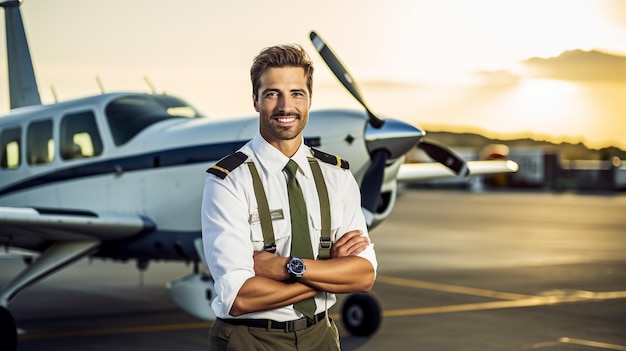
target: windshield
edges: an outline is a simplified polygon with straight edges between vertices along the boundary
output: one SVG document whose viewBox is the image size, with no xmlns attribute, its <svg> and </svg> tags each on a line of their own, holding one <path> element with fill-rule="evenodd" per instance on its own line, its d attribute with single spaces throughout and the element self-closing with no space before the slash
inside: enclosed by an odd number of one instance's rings
<svg viewBox="0 0 626 351">
<path fill-rule="evenodd" d="M 131 96 L 125 96 L 114 100 L 106 107 L 105 111 L 114 142 L 118 146 L 125 144 L 144 129 L 153 124 L 165 120 L 175 118 L 197 118 L 201 116 L 195 109 L 179 98 L 163 95 L 133 95 Z"/>
</svg>

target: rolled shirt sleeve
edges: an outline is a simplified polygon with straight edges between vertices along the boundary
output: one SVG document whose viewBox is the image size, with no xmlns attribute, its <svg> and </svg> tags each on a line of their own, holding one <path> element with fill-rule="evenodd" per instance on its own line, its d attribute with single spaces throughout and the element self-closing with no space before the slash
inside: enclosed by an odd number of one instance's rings
<svg viewBox="0 0 626 351">
<path fill-rule="evenodd" d="M 361 200 L 360 190 L 356 181 L 349 170 L 343 170 L 340 178 L 333 184 L 337 184 L 334 190 L 342 195 L 338 199 L 342 199 L 343 211 L 342 222 L 341 226 L 337 231 L 337 236 L 333 242 L 337 240 L 346 233 L 353 230 L 361 230 L 365 236 L 369 236 L 367 225 L 361 207 Z M 373 244 L 370 239 L 370 243 L 366 249 L 357 256 L 367 259 L 371 263 L 375 273 L 376 273 L 378 265 Z"/>
<path fill-rule="evenodd" d="M 215 290 L 218 295 L 214 300 L 212 306 L 217 316 L 226 319 L 239 290 L 246 280 L 254 276 L 253 247 L 250 237 L 250 228 L 248 222 L 248 206 L 245 202 L 246 196 L 239 191 L 232 180 L 227 178 L 223 180 L 213 176 L 209 176 L 205 183 L 202 206 L 202 219 L 204 250 L 211 273 L 215 279 Z"/>
</svg>

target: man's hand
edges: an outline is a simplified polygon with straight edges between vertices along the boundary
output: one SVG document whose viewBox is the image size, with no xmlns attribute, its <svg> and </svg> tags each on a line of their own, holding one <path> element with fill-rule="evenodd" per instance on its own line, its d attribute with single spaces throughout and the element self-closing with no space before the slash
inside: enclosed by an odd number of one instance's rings
<svg viewBox="0 0 626 351">
<path fill-rule="evenodd" d="M 278 281 L 283 281 L 289 279 L 286 268 L 289 258 L 277 256 L 271 253 L 264 251 L 255 251 L 253 255 L 255 273 L 257 276 L 261 276 Z"/>
<path fill-rule="evenodd" d="M 355 256 L 364 251 L 370 243 L 369 238 L 363 235 L 362 231 L 358 230 L 354 230 L 349 232 L 345 234 L 338 240 L 333 244 L 331 251 L 331 258 L 335 258 L 351 256 Z"/>
</svg>

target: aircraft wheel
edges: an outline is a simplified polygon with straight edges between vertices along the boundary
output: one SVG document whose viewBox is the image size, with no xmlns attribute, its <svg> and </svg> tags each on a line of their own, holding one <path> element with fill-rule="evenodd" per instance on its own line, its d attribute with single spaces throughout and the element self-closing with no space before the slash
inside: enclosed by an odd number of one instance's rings
<svg viewBox="0 0 626 351">
<path fill-rule="evenodd" d="M 2 342 L 2 349 L 5 350 L 15 351 L 17 348 L 17 327 L 13 318 L 11 314 L 6 307 L 0 305 L 0 339 Z"/>
<path fill-rule="evenodd" d="M 381 319 L 381 312 L 379 304 L 374 298 L 367 294 L 359 293 L 354 293 L 347 298 L 343 304 L 342 311 L 342 319 L 345 327 L 352 335 L 359 336 L 370 336 L 379 328 Z"/>
</svg>

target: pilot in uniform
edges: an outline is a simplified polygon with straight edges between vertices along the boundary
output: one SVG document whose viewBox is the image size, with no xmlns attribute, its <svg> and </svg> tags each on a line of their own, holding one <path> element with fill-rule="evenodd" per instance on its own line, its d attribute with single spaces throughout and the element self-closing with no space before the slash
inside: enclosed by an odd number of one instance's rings
<svg viewBox="0 0 626 351">
<path fill-rule="evenodd" d="M 211 328 L 209 337 L 211 350 L 268 350 L 333 351 L 341 349 L 336 324 L 328 317 L 328 309 L 337 301 L 333 293 L 369 292 L 374 284 L 377 264 L 373 247 L 368 236 L 366 222 L 360 207 L 360 191 L 347 163 L 339 158 L 305 146 L 302 133 L 308 121 L 311 102 L 313 66 L 308 54 L 297 44 L 287 44 L 264 48 L 254 59 L 250 70 L 253 104 L 259 115 L 259 130 L 253 139 L 236 152 L 224 158 L 211 167 L 205 185 L 201 212 L 204 249 L 210 271 L 214 278 L 215 297 L 211 305 L 217 318 Z"/>
<path fill-rule="evenodd" d="M 211 305 L 217 317 L 223 320 L 233 319 L 229 312 L 240 288 L 246 280 L 255 275 L 252 252 L 262 251 L 265 246 L 250 169 L 243 165 L 234 169 L 223 179 L 217 176 L 207 176 L 202 211 L 203 242 L 210 271 L 215 281 L 215 291 L 217 296 Z M 257 133 L 253 139 L 240 150 L 257 166 L 259 175 L 266 190 L 268 204 L 271 209 L 277 256 L 290 257 L 291 231 L 287 190 L 283 169 L 289 159 L 268 143 Z M 359 229 L 367 236 L 367 226 L 360 207 L 360 193 L 357 183 L 349 170 L 321 161 L 320 165 L 328 191 L 331 209 L 331 241 L 336 242 L 346 231 Z M 309 214 L 309 228 L 314 256 L 318 256 L 321 226 L 320 204 L 308 158 L 312 156 L 311 149 L 303 144 L 291 159 L 298 163 L 299 170 L 296 177 L 300 182 Z M 299 320 L 304 316 L 293 308 L 293 304 L 279 308 L 250 313 L 237 317 L 245 319 L 268 320 L 280 322 Z M 323 314 L 337 301 L 334 294 L 321 292 L 315 296 L 316 315 Z M 368 260 L 376 270 L 377 264 L 373 244 L 358 255 Z M 281 329 L 271 331 L 271 336 L 277 338 L 282 334 L 290 334 Z M 326 328 L 327 313 L 320 322 Z M 318 346 L 311 349 L 323 350 L 325 346 Z M 324 342 L 323 338 L 316 341 Z"/>
</svg>

